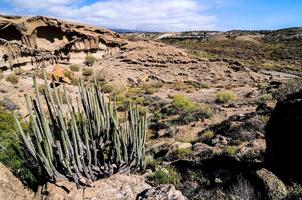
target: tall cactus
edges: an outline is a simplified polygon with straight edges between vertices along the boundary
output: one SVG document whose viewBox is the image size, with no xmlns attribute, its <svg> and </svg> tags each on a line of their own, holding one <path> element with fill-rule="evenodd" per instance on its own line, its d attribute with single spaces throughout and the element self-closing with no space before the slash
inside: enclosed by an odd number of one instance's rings
<svg viewBox="0 0 302 200">
<path fill-rule="evenodd" d="M 15 120 L 27 149 L 36 160 L 41 163 L 51 179 L 55 181 L 66 179 L 72 180 L 78 184 L 110 176 L 115 173 L 125 173 L 139 171 L 144 168 L 144 161 L 147 121 L 146 116 L 140 116 L 138 110 L 130 106 L 126 116 L 126 120 L 122 122 L 118 119 L 118 114 L 115 107 L 115 103 L 107 100 L 96 83 L 85 86 L 80 80 L 79 87 L 79 94 L 75 105 L 69 99 L 65 86 L 62 92 L 59 88 L 51 89 L 48 83 L 45 72 L 44 77 L 46 88 L 41 96 L 39 93 L 38 87 L 35 77 L 34 82 L 36 98 L 25 96 L 31 124 L 31 133 L 24 133 L 15 113 Z M 44 111 L 43 103 L 46 103 L 47 112 Z M 63 101 L 66 101 L 67 105 L 63 105 Z"/>
</svg>

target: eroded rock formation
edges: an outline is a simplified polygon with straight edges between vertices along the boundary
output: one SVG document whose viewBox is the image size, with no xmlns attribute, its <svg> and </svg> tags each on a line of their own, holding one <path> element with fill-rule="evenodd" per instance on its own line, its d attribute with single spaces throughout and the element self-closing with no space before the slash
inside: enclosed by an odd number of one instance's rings
<svg viewBox="0 0 302 200">
<path fill-rule="evenodd" d="M 25 65 L 29 63 L 32 64 L 39 61 L 50 61 L 51 63 L 55 61 L 62 61 L 84 56 L 86 54 L 79 54 L 82 52 L 90 52 L 102 56 L 116 52 L 119 48 L 123 41 L 120 36 L 111 31 L 100 28 L 92 27 L 85 25 L 65 22 L 60 20 L 40 16 L 34 17 L 22 17 L 0 16 L 0 55 L 1 59 L 0 64 L 0 68 L 5 68 Z"/>
</svg>

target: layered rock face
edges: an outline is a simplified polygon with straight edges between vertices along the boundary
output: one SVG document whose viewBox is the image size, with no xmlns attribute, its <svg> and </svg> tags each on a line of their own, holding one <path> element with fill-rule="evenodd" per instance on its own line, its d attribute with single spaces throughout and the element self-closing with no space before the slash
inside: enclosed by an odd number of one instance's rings
<svg viewBox="0 0 302 200">
<path fill-rule="evenodd" d="M 41 199 L 32 192 L 24 187 L 20 181 L 20 180 L 15 177 L 10 171 L 10 170 L 0 163 L 0 199 L 13 200 L 36 200 Z"/>
<path fill-rule="evenodd" d="M 301 91 L 288 95 L 286 99 L 278 102 L 274 111 L 266 127 L 267 158 L 266 160 L 269 167 L 275 171 L 275 173 L 282 175 L 286 178 L 302 179 L 302 164 L 300 159 L 301 155 L 301 145 L 302 137 L 301 133 L 302 127 L 302 89 Z"/>
<path fill-rule="evenodd" d="M 0 68 L 16 67 L 35 63 L 39 61 L 48 61 L 51 63 L 58 60 L 62 61 L 71 59 L 80 56 L 84 55 L 79 52 L 90 52 L 101 56 L 109 54 L 118 50 L 123 41 L 120 36 L 108 30 L 80 24 L 69 23 L 55 19 L 44 17 L 22 17 L 0 16 L 0 57 L 2 58 L 0 61 Z"/>
</svg>

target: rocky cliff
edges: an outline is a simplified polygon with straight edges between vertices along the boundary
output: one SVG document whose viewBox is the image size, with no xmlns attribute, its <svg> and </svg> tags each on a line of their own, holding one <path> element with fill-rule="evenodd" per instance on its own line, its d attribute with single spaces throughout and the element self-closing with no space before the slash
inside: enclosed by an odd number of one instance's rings
<svg viewBox="0 0 302 200">
<path fill-rule="evenodd" d="M 113 32 L 105 29 L 79 24 L 66 22 L 51 18 L 36 16 L 38 17 L 24 17 L 0 16 L 0 57 L 2 58 L 0 62 L 0 68 L 5 68 L 22 66 L 31 63 L 31 64 L 42 61 L 48 61 L 52 63 L 56 61 L 65 61 L 77 57 L 79 52 L 89 52 L 101 55 L 106 55 L 118 50 L 123 41 L 120 36 Z"/>
</svg>

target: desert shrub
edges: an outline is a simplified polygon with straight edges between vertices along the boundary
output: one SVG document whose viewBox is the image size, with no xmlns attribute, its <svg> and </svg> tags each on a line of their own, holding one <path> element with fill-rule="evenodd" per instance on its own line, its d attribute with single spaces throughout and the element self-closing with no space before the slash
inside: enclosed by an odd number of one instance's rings
<svg viewBox="0 0 302 200">
<path fill-rule="evenodd" d="M 102 92 L 105 93 L 112 93 L 115 89 L 112 85 L 106 84 L 102 84 L 100 87 Z"/>
<path fill-rule="evenodd" d="M 301 197 L 302 197 L 302 185 L 297 183 L 294 183 L 289 186 L 288 187 L 288 195 L 287 199 L 289 200 L 293 200 L 298 199 Z"/>
<path fill-rule="evenodd" d="M 210 140 L 215 137 L 215 132 L 214 132 L 211 130 L 207 130 L 203 132 L 201 138 L 202 136 L 202 139 L 207 141 Z"/>
<path fill-rule="evenodd" d="M 0 107 L 4 108 L 8 110 L 15 110 L 19 109 L 19 107 L 12 99 L 8 97 L 4 97 L 0 102 Z"/>
<path fill-rule="evenodd" d="M 7 76 L 5 80 L 11 83 L 12 84 L 17 84 L 19 82 L 19 78 L 16 74 L 12 73 L 8 76 Z"/>
<path fill-rule="evenodd" d="M 87 55 L 86 55 L 85 59 L 84 64 L 88 66 L 91 66 L 95 63 L 96 59 L 95 57 L 89 54 Z"/>
<path fill-rule="evenodd" d="M 265 92 L 269 86 L 269 84 L 265 82 L 261 83 L 258 85 L 258 88 L 262 91 L 260 92 Z"/>
<path fill-rule="evenodd" d="M 176 186 L 180 184 L 181 178 L 180 174 L 179 174 L 175 168 L 169 167 L 165 167 L 167 168 L 163 168 L 159 169 L 149 177 L 153 184 L 155 185 L 168 184 L 172 184 Z"/>
<path fill-rule="evenodd" d="M 229 156 L 235 156 L 238 152 L 238 148 L 235 146 L 227 146 L 225 150 L 225 153 Z"/>
<path fill-rule="evenodd" d="M 146 94 L 150 95 L 156 93 L 162 86 L 162 84 L 161 83 L 158 83 L 154 84 L 144 84 L 140 87 L 143 89 L 145 95 Z"/>
<path fill-rule="evenodd" d="M 202 171 L 202 170 L 197 169 L 191 170 L 192 169 L 188 170 L 186 175 L 186 179 L 190 181 L 196 181 L 200 184 L 205 184 L 206 186 L 209 182 L 208 178 L 206 178 L 203 172 Z"/>
<path fill-rule="evenodd" d="M 217 93 L 216 96 L 216 101 L 219 103 L 228 103 L 234 101 L 236 98 L 236 94 L 234 92 L 230 91 L 221 91 Z"/>
<path fill-rule="evenodd" d="M 166 134 L 167 136 L 172 138 L 176 136 L 177 132 L 177 131 L 176 127 L 171 125 L 172 126 L 169 126 L 166 130 Z"/>
<path fill-rule="evenodd" d="M 34 187 L 43 180 L 43 175 L 42 177 L 41 169 L 35 161 L 28 155 L 26 150 L 23 146 L 16 127 L 14 119 L 11 113 L 0 109 L 0 162 L 9 167 L 13 174 L 21 180 L 25 184 L 31 187 Z M 22 123 L 21 125 L 26 131 L 28 128 L 28 124 Z"/>
<path fill-rule="evenodd" d="M 209 88 L 209 86 L 205 83 L 198 82 L 194 81 L 186 81 L 186 84 L 188 84 L 192 86 L 196 89 Z"/>
<path fill-rule="evenodd" d="M 92 75 L 93 73 L 93 69 L 89 68 L 83 68 L 82 71 L 82 75 L 86 77 L 88 77 Z"/>
<path fill-rule="evenodd" d="M 247 200 L 254 200 L 261 199 L 259 194 L 257 194 L 257 193 L 248 180 L 244 179 L 241 175 L 237 178 L 237 182 L 231 187 L 230 194 L 230 199 Z"/>
<path fill-rule="evenodd" d="M 263 124 L 267 124 L 268 120 L 269 122 L 270 116 L 268 115 L 257 115 L 256 118 L 260 120 Z"/>
<path fill-rule="evenodd" d="M 193 102 L 187 98 L 181 95 L 176 95 L 175 97 L 174 95 L 172 102 L 172 106 L 178 111 L 192 112 L 196 110 L 197 109 L 197 105 Z"/>
<path fill-rule="evenodd" d="M 80 71 L 80 67 L 81 69 L 80 65 L 76 64 L 73 64 L 70 66 L 70 70 L 76 72 Z"/>
<path fill-rule="evenodd" d="M 155 170 L 156 166 L 157 168 L 158 162 L 152 155 L 146 155 L 145 158 L 145 164 L 147 169 L 150 169 Z"/>
<path fill-rule="evenodd" d="M 189 156 L 192 155 L 193 155 L 193 151 L 191 149 L 187 148 L 177 148 L 176 150 L 172 152 L 169 156 L 169 158 L 174 160 L 177 159 L 184 159 Z"/>
<path fill-rule="evenodd" d="M 208 104 L 204 104 L 200 106 L 199 109 L 199 115 L 201 115 L 205 117 L 206 118 L 210 118 L 214 115 L 215 111 L 214 107 L 212 105 Z"/>
<path fill-rule="evenodd" d="M 264 94 L 260 96 L 259 95 L 258 102 L 266 102 L 272 100 L 273 98 L 272 94 Z"/>
<path fill-rule="evenodd" d="M 193 92 L 195 88 L 191 85 L 190 84 L 177 82 L 176 84 L 175 82 L 172 86 L 172 89 L 179 91 L 185 91 L 187 93 L 191 93 Z"/>
</svg>

